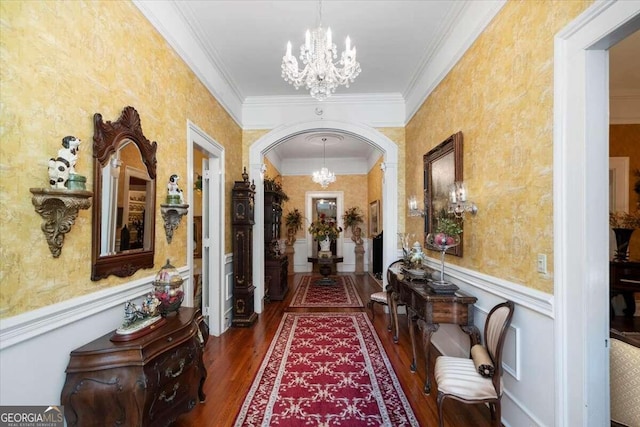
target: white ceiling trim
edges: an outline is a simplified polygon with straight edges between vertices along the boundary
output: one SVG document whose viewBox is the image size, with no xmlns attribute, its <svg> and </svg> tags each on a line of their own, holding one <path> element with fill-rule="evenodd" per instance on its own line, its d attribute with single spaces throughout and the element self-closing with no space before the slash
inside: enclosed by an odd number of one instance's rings
<svg viewBox="0 0 640 427">
<path fill-rule="evenodd" d="M 507 0 L 469 1 L 458 13 L 458 19 L 449 26 L 449 32 L 441 38 L 432 55 L 425 57 L 422 62 L 428 64 L 420 76 L 410 85 L 404 97 L 400 94 L 389 94 L 375 95 L 371 98 L 366 95 L 335 95 L 323 103 L 323 109 L 335 112 L 340 120 L 352 120 L 375 127 L 389 127 L 404 126 L 428 96 L 455 64 L 504 5 Z M 201 39 L 194 33 L 186 18 L 171 1 L 154 1 L 132 0 L 134 4 L 159 32 L 202 82 L 221 105 L 243 129 L 272 129 L 282 124 L 315 118 L 305 112 L 300 118 L 297 114 L 291 115 L 293 106 L 287 104 L 290 100 L 304 97 L 259 97 L 243 99 L 241 94 L 234 90 L 233 82 L 217 64 L 216 59 L 203 52 Z M 355 112 L 351 105 L 365 105 L 363 111 Z M 329 106 L 345 103 L 350 109 L 333 108 Z M 398 120 L 399 110 L 403 110 L 403 118 Z M 314 100 L 308 104 L 318 103 Z M 245 119 L 245 112 L 249 118 Z"/>
<path fill-rule="evenodd" d="M 187 24 L 183 14 L 175 7 L 173 2 L 167 1 L 154 1 L 132 0 L 134 4 L 143 14 L 176 52 L 239 126 L 242 126 L 242 100 L 224 74 L 216 65 L 214 60 L 200 47 L 200 39 L 191 31 L 191 26 Z"/>
<path fill-rule="evenodd" d="M 640 90 L 612 90 L 610 93 L 610 124 L 640 124 Z"/>
<path fill-rule="evenodd" d="M 308 95 L 261 97 L 247 97 L 242 107 L 243 126 L 244 130 L 259 129 L 273 129 L 284 123 L 292 123 L 313 120 L 320 118 L 331 120 L 344 120 L 362 123 L 372 127 L 405 127 L 405 99 L 398 93 L 381 94 L 332 95 L 328 100 L 318 101 Z"/>
<path fill-rule="evenodd" d="M 434 54 L 429 60 L 426 67 L 417 80 L 407 91 L 406 97 L 407 122 L 411 119 L 430 94 L 450 71 L 506 3 L 506 0 L 495 0 L 493 1 L 475 1 L 467 2 L 464 10 L 460 12 L 459 19 L 441 39 L 441 43 L 436 49 Z"/>
</svg>

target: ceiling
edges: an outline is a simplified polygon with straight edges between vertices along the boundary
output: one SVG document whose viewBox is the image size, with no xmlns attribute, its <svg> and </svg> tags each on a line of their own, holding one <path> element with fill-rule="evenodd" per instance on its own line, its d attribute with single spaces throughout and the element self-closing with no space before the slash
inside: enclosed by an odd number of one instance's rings
<svg viewBox="0 0 640 427">
<path fill-rule="evenodd" d="M 276 98 L 284 96 L 303 95 L 309 92 L 302 88 L 297 91 L 281 77 L 281 64 L 288 40 L 292 42 L 292 52 L 297 55 L 307 29 L 318 25 L 319 5 L 317 0 L 261 1 L 242 0 L 224 1 L 169 0 L 176 13 L 172 18 L 187 25 L 158 28 L 169 41 L 180 32 L 189 31 L 196 41 L 197 47 L 216 68 L 234 96 L 243 103 L 254 97 Z M 393 0 L 365 1 L 323 0 L 322 5 L 322 26 L 331 28 L 339 56 L 344 48 L 344 40 L 348 35 L 357 50 L 357 55 L 362 71 L 349 88 L 339 87 L 335 93 L 349 96 L 371 94 L 400 94 L 406 101 L 417 88 L 417 82 L 446 39 L 452 36 L 453 26 L 473 1 L 431 0 Z M 640 88 L 638 75 L 640 56 L 640 33 L 635 33 L 632 42 L 623 42 L 612 49 L 611 63 L 614 68 L 611 73 L 611 89 L 619 89 L 630 84 Z M 304 134 L 293 137 L 277 146 L 268 154 L 281 160 L 322 158 L 324 145 L 321 138 L 309 138 Z M 376 149 L 346 134 L 335 141 L 335 135 L 327 135 L 326 157 L 344 156 L 371 158 Z M 133 0 L 147 16 L 164 2 Z M 503 1 L 493 1 L 499 8 Z M 339 155 L 335 146 L 339 141 Z M 635 62 L 629 62 L 629 58 L 635 58 Z"/>
</svg>

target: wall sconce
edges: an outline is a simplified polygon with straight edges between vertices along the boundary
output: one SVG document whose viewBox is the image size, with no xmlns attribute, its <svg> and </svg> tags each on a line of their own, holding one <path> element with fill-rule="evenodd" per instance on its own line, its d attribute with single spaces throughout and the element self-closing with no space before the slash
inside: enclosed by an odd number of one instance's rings
<svg viewBox="0 0 640 427">
<path fill-rule="evenodd" d="M 408 199 L 408 206 L 409 210 L 408 212 L 408 216 L 412 217 L 425 216 L 425 213 L 426 209 L 419 209 L 418 207 L 418 203 L 417 198 L 415 195 L 411 195 Z"/>
<path fill-rule="evenodd" d="M 467 200 L 467 192 L 465 184 L 462 182 L 456 182 L 449 187 L 449 205 L 448 212 L 454 214 L 458 218 L 464 217 L 464 212 L 469 212 L 473 215 L 477 214 L 478 209 L 475 203 Z"/>
</svg>

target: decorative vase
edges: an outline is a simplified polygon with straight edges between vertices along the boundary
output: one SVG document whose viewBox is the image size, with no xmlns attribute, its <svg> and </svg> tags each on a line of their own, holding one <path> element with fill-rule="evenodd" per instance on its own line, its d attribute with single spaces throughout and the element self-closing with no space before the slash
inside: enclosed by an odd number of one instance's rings
<svg viewBox="0 0 640 427">
<path fill-rule="evenodd" d="M 331 240 L 327 237 L 323 240 L 319 240 L 320 248 L 321 251 L 324 252 L 329 252 L 330 250 Z"/>
<path fill-rule="evenodd" d="M 616 242 L 616 251 L 614 261 L 625 262 L 629 260 L 629 244 L 631 236 L 635 229 L 623 228 L 612 228 L 615 234 Z"/>
<path fill-rule="evenodd" d="M 441 252 L 441 262 L 440 281 L 433 281 L 433 284 L 437 286 L 447 287 L 453 289 L 457 289 L 457 287 L 450 282 L 444 279 L 444 258 L 447 250 L 460 244 L 460 238 L 458 235 L 454 236 L 450 236 L 443 233 L 431 233 L 427 235 L 426 242 L 429 247 Z"/>
</svg>

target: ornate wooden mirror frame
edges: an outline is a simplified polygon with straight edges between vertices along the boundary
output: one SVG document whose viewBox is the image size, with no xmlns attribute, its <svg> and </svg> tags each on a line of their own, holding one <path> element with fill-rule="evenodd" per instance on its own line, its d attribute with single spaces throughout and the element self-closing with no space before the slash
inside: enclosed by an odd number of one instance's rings
<svg viewBox="0 0 640 427">
<path fill-rule="evenodd" d="M 425 211 L 424 221 L 425 240 L 424 245 L 426 249 L 426 235 L 433 232 L 437 223 L 437 218 L 443 214 L 450 216 L 447 212 L 449 204 L 449 189 L 452 184 L 463 181 L 463 137 L 462 132 L 457 132 L 435 147 L 423 156 L 424 172 L 424 189 Z M 448 249 L 445 253 L 461 257 L 463 253 L 463 233 L 460 233 L 460 245 Z M 459 224 L 463 227 L 462 220 Z"/>
<path fill-rule="evenodd" d="M 104 122 L 100 113 L 94 115 L 93 155 L 94 159 L 94 199 L 92 237 L 92 265 L 91 280 L 100 280 L 112 274 L 121 277 L 131 276 L 140 268 L 150 268 L 154 266 L 156 178 L 156 159 L 157 143 L 149 141 L 143 134 L 138 113 L 133 107 L 127 106 L 123 111 L 118 120 L 114 122 Z M 112 184 L 103 182 L 103 177 L 107 176 L 113 168 L 120 170 L 119 150 L 130 144 L 136 146 L 141 158 L 140 163 L 148 175 L 143 181 L 145 196 L 142 209 L 142 226 L 144 241 L 139 249 L 122 249 L 122 241 L 117 251 L 114 244 L 108 247 L 102 239 L 106 237 L 115 239 L 116 228 L 115 221 L 122 222 L 121 215 L 116 206 L 111 204 L 117 197 L 109 196 L 118 191 L 117 184 L 111 186 L 111 194 L 103 194 Z M 114 226 L 103 229 L 103 219 L 110 215 Z M 110 234 L 109 228 L 113 230 Z"/>
</svg>

